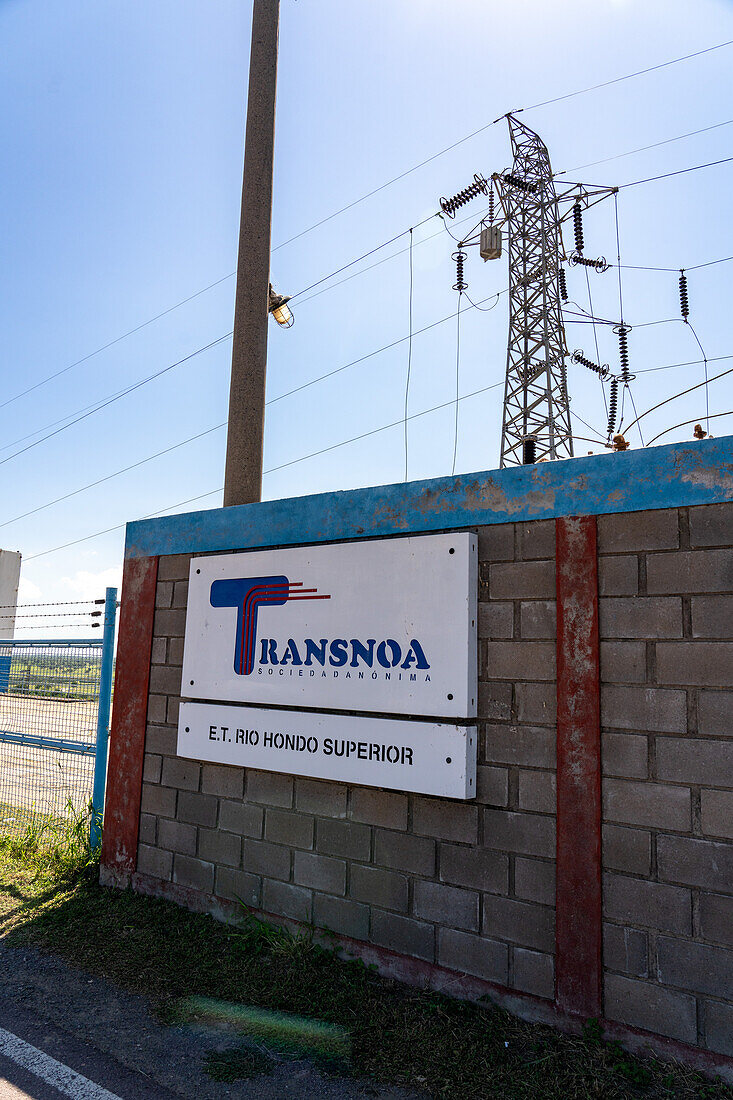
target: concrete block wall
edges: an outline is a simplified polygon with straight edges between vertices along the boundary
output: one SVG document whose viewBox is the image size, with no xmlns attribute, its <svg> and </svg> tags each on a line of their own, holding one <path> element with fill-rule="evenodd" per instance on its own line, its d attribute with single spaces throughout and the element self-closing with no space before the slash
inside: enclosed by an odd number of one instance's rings
<svg viewBox="0 0 733 1100">
<path fill-rule="evenodd" d="M 514 1011 L 571 1026 L 581 1017 L 602 1016 L 615 1037 L 733 1074 L 733 438 L 500 471 L 231 508 L 133 524 L 128 529 L 101 878 L 224 915 L 240 899 L 262 913 L 331 930 L 350 940 L 352 949 L 396 975 L 470 996 L 488 992 Z M 466 803 L 177 759 L 175 755 L 189 562 L 197 554 L 466 529 L 477 532 L 479 548 L 479 745 L 477 798 Z"/>
<path fill-rule="evenodd" d="M 609 1018 L 733 1056 L 733 553 L 733 503 L 601 517 L 598 521 L 603 808 L 604 1012 Z"/>
<path fill-rule="evenodd" d="M 305 923 L 551 1001 L 554 995 L 555 846 L 555 600 L 554 521 L 479 527 L 479 754 L 477 799 L 466 803 L 187 761 L 175 756 L 189 555 L 161 557 L 157 585 L 137 869 L 141 874 Z M 598 517 L 598 542 L 603 804 L 602 825 L 604 1013 L 608 1018 L 724 1054 L 733 1055 L 733 555 L 733 504 Z"/>
<path fill-rule="evenodd" d="M 468 803 L 194 762 L 175 756 L 189 555 L 160 558 L 153 634 L 137 870 L 154 878 L 231 900 L 239 898 L 258 910 L 310 924 L 551 1001 L 554 989 L 555 730 L 554 723 L 555 629 L 554 522 L 479 527 L 479 759 L 476 800 Z"/>
</svg>

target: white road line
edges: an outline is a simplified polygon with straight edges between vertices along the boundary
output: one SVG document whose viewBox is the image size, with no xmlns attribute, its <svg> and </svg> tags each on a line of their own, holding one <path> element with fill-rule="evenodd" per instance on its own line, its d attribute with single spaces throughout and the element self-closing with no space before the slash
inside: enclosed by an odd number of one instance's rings
<svg viewBox="0 0 733 1100">
<path fill-rule="evenodd" d="M 56 1089 L 71 1100 L 122 1100 L 119 1096 L 99 1086 L 73 1070 L 9 1032 L 0 1027 L 0 1053 Z"/>
</svg>

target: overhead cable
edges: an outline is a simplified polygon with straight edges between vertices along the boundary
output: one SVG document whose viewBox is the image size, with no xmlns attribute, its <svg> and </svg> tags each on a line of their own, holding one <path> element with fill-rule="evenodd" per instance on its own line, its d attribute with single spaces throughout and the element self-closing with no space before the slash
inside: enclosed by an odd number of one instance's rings
<svg viewBox="0 0 733 1100">
<path fill-rule="evenodd" d="M 165 374 L 176 367 L 190 360 L 221 343 L 232 336 L 231 332 L 190 353 L 183 358 L 140 380 L 132 385 L 103 401 L 92 409 L 77 417 L 69 423 L 0 460 L 0 465 L 4 464 L 73 426 L 97 412 L 109 406 L 126 395 L 139 389 L 151 381 Z"/>
<path fill-rule="evenodd" d="M 668 428 L 654 436 L 647 445 L 647 447 L 663 436 L 676 429 L 699 421 L 703 419 L 712 419 L 720 417 L 733 415 L 733 410 L 708 415 L 707 410 L 704 417 L 694 417 Z"/>
<path fill-rule="evenodd" d="M 178 442 L 163 450 L 153 454 L 113 473 L 70 492 L 63 496 L 46 503 L 1 524 L 0 527 L 17 521 L 37 512 L 44 510 L 71 497 L 75 496 L 97 485 L 110 480 L 167 454 L 174 450 L 184 446 L 218 430 L 220 430 L 226 426 L 226 420 L 203 431 Z M 314 384 L 339 372 L 350 366 L 363 362 L 367 359 L 375 356 L 382 351 L 389 349 L 397 344 L 405 342 L 409 337 L 403 337 L 391 344 L 387 345 L 383 348 L 377 349 L 373 352 L 359 360 L 355 360 L 344 366 L 310 381 L 304 384 L 304 387 L 299 387 L 295 390 L 291 390 L 277 398 L 272 399 L 272 401 L 278 401 L 296 392 L 300 389 Z M 697 360 L 663 365 L 651 368 L 644 368 L 636 371 L 637 374 L 653 372 L 672 369 L 694 365 L 702 364 L 705 360 Z M 423 328 L 416 331 L 413 336 L 424 332 L 454 319 L 455 314 L 451 314 Z M 706 362 L 714 362 L 733 358 L 733 354 L 724 356 L 711 357 Z M 473 308 L 480 309 L 482 307 L 472 302 L 468 295 L 464 295 L 468 300 Z M 110 528 L 98 533 L 101 535 L 118 528 Z M 499 295 L 490 296 L 496 298 L 494 305 L 498 299 Z M 636 325 L 635 328 L 644 327 L 641 325 Z M 171 508 L 177 507 L 181 505 L 172 505 Z M 191 501 L 181 502 L 182 505 Z M 60 548 L 61 549 L 65 548 L 67 544 Z M 408 421 L 413 417 L 407 417 Z M 488 301 L 488 298 L 481 301 Z M 153 513 L 154 516 L 159 513 Z M 464 308 L 461 312 L 465 312 Z M 578 416 L 578 419 L 583 419 Z M 573 415 L 577 416 L 574 412 Z"/>
<path fill-rule="evenodd" d="M 625 189 L 657 181 L 723 164 L 729 163 L 733 161 L 733 157 L 729 157 L 711 162 L 661 174 L 656 176 L 617 185 L 618 190 Z"/>
<path fill-rule="evenodd" d="M 505 118 L 505 114 L 490 122 L 485 124 L 400 173 L 304 229 L 276 245 L 273 252 L 283 248 L 365 201 L 463 144 L 485 132 Z M 733 40 L 727 40 L 707 48 L 684 55 L 595 85 L 589 86 L 521 108 L 525 113 L 546 106 L 639 77 L 721 49 L 733 44 Z"/>
<path fill-rule="evenodd" d="M 551 98 L 522 109 L 526 111 L 533 110 L 545 106 L 557 103 L 590 92 L 601 89 L 644 75 L 723 48 L 733 44 L 733 39 L 719 43 L 707 48 L 640 70 L 594 85 L 583 88 L 573 92 Z"/>
<path fill-rule="evenodd" d="M 398 426 L 403 426 L 404 417 L 397 420 L 302 456 L 265 470 L 263 474 L 270 474 L 361 440 Z M 39 553 L 27 556 L 24 560 L 30 561 L 124 528 L 127 523 L 123 523 Z M 408 419 L 413 420 L 454 405 L 455 397 L 450 400 L 417 413 L 411 414 Z M 152 513 L 144 518 L 152 518 L 161 513 L 222 491 L 221 489 L 215 489 L 201 495 Z M 464 395 L 459 400 L 466 400 L 502 386 L 504 382 L 499 382 Z"/>
<path fill-rule="evenodd" d="M 726 370 L 680 392 L 662 401 L 651 407 L 626 426 L 626 432 L 641 420 L 657 409 L 694 391 L 732 373 L 733 373 L 733 367 Z"/>
<path fill-rule="evenodd" d="M 88 490 L 172 452 L 190 443 L 209 435 L 226 426 L 226 420 L 223 423 L 216 425 L 176 443 L 143 459 L 54 499 L 10 519 L 0 522 L 0 528 L 12 524 L 80 494 Z"/>
<path fill-rule="evenodd" d="M 228 421 L 223 421 L 132 464 L 94 481 L 44 504 L 34 508 L 0 524 L 0 528 L 18 521 L 70 498 L 132 470 L 225 427 Z M 332 371 L 328 372 L 266 402 L 267 405 L 277 402 L 353 366 L 372 358 L 397 345 L 411 340 L 413 336 L 421 334 L 453 319 L 455 315 L 451 314 L 389 344 L 375 350 Z M 481 309 L 481 305 L 475 305 L 471 302 L 471 308 Z M 498 300 L 499 294 L 489 296 Z"/>
<path fill-rule="evenodd" d="M 395 176 L 273 247 L 273 253 L 299 239 L 403 179 L 423 167 L 491 128 L 507 116 L 503 115 L 491 122 L 487 123 Z M 131 329 L 73 363 L 50 375 L 18 394 L 0 403 L 0 408 L 15 401 L 86 361 L 164 316 L 233 277 L 237 272 L 231 272 Z M 522 108 L 526 112 L 610 86 L 704 55 L 733 44 L 733 40 L 727 40 L 707 48 L 684 55 L 644 69 L 635 71 L 599 84 L 583 88 Z M 618 156 L 627 156 L 631 153 L 625 153 Z M 729 123 L 715 124 L 721 126 Z"/>
<path fill-rule="evenodd" d="M 234 276 L 237 272 L 233 272 L 228 275 L 224 276 L 129 330 L 79 359 L 64 367 L 17 394 L 0 402 L 0 409 L 16 401 L 92 358 L 186 304 Z"/>
<path fill-rule="evenodd" d="M 622 153 L 607 157 L 562 171 L 554 173 L 555 179 L 559 177 L 588 168 L 607 163 L 685 139 L 723 127 L 733 124 L 733 119 L 731 119 L 660 141 Z"/>
</svg>

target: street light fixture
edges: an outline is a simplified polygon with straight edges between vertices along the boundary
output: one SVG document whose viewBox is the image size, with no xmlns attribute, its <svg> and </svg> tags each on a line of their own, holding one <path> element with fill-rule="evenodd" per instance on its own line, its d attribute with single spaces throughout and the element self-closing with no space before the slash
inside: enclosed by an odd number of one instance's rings
<svg viewBox="0 0 733 1100">
<path fill-rule="evenodd" d="M 269 284 L 269 292 L 268 311 L 279 326 L 286 328 L 290 328 L 294 323 L 294 317 L 290 309 L 287 304 L 291 297 L 278 294 L 274 291 L 272 284 Z"/>
</svg>

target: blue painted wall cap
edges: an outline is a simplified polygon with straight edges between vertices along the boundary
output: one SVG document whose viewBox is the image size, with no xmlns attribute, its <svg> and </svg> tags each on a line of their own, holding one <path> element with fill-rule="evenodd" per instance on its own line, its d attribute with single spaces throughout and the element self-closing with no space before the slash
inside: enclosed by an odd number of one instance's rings
<svg viewBox="0 0 733 1100">
<path fill-rule="evenodd" d="M 568 515 L 618 513 L 733 501 L 733 435 L 720 438 L 424 480 L 283 499 L 137 521 L 127 524 L 125 556 L 132 558 L 304 544 L 421 533 L 504 523 L 556 518 Z"/>
</svg>

